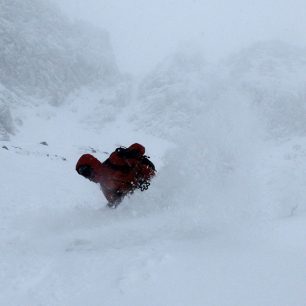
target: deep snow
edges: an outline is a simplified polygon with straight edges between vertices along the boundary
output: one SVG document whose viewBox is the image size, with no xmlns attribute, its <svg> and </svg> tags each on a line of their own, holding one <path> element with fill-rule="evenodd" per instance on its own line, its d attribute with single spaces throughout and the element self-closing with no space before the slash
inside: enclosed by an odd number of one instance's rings
<svg viewBox="0 0 306 306">
<path fill-rule="evenodd" d="M 215 144 L 206 142 L 207 152 L 203 152 L 203 162 L 206 153 L 210 163 L 216 163 L 210 168 L 206 168 L 207 176 L 200 177 L 201 171 L 197 166 L 199 154 L 191 145 L 195 139 L 189 139 L 188 150 L 184 151 L 178 144 L 155 137 L 136 128 L 128 121 L 131 115 L 128 108 L 117 119 L 100 130 L 86 129 L 76 118 L 76 109 L 68 105 L 59 113 L 52 113 L 54 108 L 46 106 L 30 121 L 25 121 L 23 128 L 11 141 L 1 142 L 1 182 L 2 190 L 1 211 L 1 288 L 0 305 L 177 305 L 279 305 L 305 305 L 306 298 L 305 283 L 306 268 L 305 255 L 305 212 L 298 207 L 300 199 L 296 192 L 298 182 L 303 186 L 305 176 L 297 168 L 303 167 L 306 148 L 303 139 L 268 148 L 261 146 L 261 151 L 267 153 L 261 165 L 246 164 L 253 171 L 267 172 L 267 190 L 258 188 L 256 179 L 250 180 L 243 176 L 246 155 L 242 155 L 242 161 L 220 167 L 221 156 L 212 161 L 209 150 L 216 149 Z M 75 163 L 80 154 L 96 149 L 95 155 L 102 159 L 119 144 L 127 145 L 135 141 L 143 142 L 159 173 L 146 193 L 139 192 L 127 199 L 115 210 L 105 207 L 106 203 L 98 187 L 78 176 L 74 169 Z M 286 207 L 278 213 L 273 208 L 277 200 L 270 197 L 271 193 L 273 197 L 288 195 Z M 284 186 L 272 177 L 281 179 L 280 170 L 294 177 L 283 178 Z M 49 121 L 40 116 L 49 113 Z M 177 149 L 182 160 L 177 160 Z M 296 175 L 302 176 L 297 180 L 293 180 Z M 46 141 L 48 146 L 42 145 L 41 141 Z M 256 196 L 257 191 L 265 194 Z M 194 158 L 187 157 L 194 152 Z M 41 127 L 33 132 L 36 125 Z M 282 189 L 289 188 L 288 194 Z"/>
<path fill-rule="evenodd" d="M 306 200 L 305 192 L 306 172 L 306 92 L 305 77 L 306 65 L 305 50 L 279 42 L 259 42 L 217 63 L 209 63 L 200 50 L 189 44 L 163 60 L 143 78 L 135 79 L 119 72 L 107 33 L 81 23 L 70 22 L 55 8 L 40 0 L 0 0 L 0 159 L 1 163 L 0 180 L 0 305 L 11 306 L 145 305 L 272 306 L 306 306 L 306 246 L 305 242 Z M 157 174 L 147 192 L 136 192 L 116 209 L 109 209 L 99 187 L 79 176 L 74 169 L 80 154 L 91 153 L 102 161 L 119 145 L 127 146 L 135 142 L 142 142 L 157 169 Z M 214 32 L 219 44 L 227 44 Z"/>
</svg>

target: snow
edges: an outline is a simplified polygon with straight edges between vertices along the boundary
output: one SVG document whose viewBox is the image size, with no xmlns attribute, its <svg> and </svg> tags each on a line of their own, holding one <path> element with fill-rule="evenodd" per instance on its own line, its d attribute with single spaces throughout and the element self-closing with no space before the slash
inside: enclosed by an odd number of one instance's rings
<svg viewBox="0 0 306 306">
<path fill-rule="evenodd" d="M 244 182 L 239 173 L 233 176 L 240 181 L 230 185 L 220 172 L 207 172 L 214 177 L 204 177 L 199 182 L 199 171 L 193 163 L 188 173 L 185 162 L 175 163 L 172 156 L 177 157 L 176 149 L 170 142 L 135 129 L 128 121 L 129 113 L 109 124 L 98 133 L 78 127 L 74 112 L 68 109 L 48 120 L 39 116 L 24 127 L 11 141 L 1 142 L 10 150 L 0 150 L 2 163 L 1 180 L 2 191 L 1 210 L 1 304 L 10 305 L 145 305 L 304 305 L 306 265 L 305 260 L 305 211 L 299 212 L 298 205 L 304 205 L 303 186 L 305 175 L 297 170 L 304 163 L 305 147 L 301 138 L 277 145 L 268 160 L 275 163 L 258 166 L 271 177 L 274 170 L 277 180 L 268 185 L 266 193 L 273 206 L 284 193 L 283 188 L 289 188 L 286 193 L 291 204 L 286 203 L 282 218 L 257 201 L 261 198 L 255 195 L 259 190 L 257 185 L 248 186 L 248 191 L 256 187 L 247 200 L 242 188 L 254 181 Z M 98 187 L 78 176 L 74 169 L 78 156 L 94 148 L 101 160 L 118 144 L 131 144 L 134 140 L 144 143 L 151 158 L 156 164 L 159 173 L 147 192 L 137 194 L 126 200 L 116 209 L 109 209 Z M 203 185 L 208 179 L 225 180 L 221 182 L 210 182 L 209 189 Z M 33 125 L 45 127 L 33 134 Z M 283 160 L 283 154 L 291 149 L 291 155 Z M 180 151 L 187 164 L 192 160 Z M 59 123 L 66 117 L 65 130 Z M 201 197 L 190 193 L 197 189 Z M 244 166 L 237 161 L 240 173 Z M 242 193 L 242 199 L 237 198 L 236 192 Z M 251 172 L 256 166 L 248 163 Z M 258 217 L 258 210 L 265 215 Z M 48 146 L 39 143 L 46 140 Z"/>
<path fill-rule="evenodd" d="M 303 50 L 282 43 L 266 42 L 251 46 L 217 64 L 207 63 L 197 51 L 189 53 L 181 50 L 166 58 L 141 81 L 117 74 L 109 84 L 100 79 L 69 92 L 58 107 L 47 102 L 49 97 L 22 96 L 20 90 L 7 89 L 6 84 L 0 86 L 1 120 L 4 138 L 0 140 L 1 184 L 0 215 L 0 305 L 12 306 L 109 305 L 141 305 L 292 306 L 306 305 L 306 266 L 305 253 L 306 205 L 305 186 L 306 176 L 305 71 Z M 115 209 L 109 209 L 99 187 L 75 173 L 75 165 L 81 154 L 90 153 L 103 161 L 118 145 L 127 146 L 135 142 L 142 143 L 157 169 L 157 175 L 146 192 L 136 192 Z"/>
</svg>

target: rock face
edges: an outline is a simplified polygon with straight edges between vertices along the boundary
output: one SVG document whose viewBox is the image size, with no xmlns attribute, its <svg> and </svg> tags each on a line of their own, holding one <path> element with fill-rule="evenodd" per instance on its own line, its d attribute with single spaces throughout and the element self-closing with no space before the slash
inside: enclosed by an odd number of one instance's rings
<svg viewBox="0 0 306 306">
<path fill-rule="evenodd" d="M 6 139 L 14 130 L 11 112 L 14 118 L 15 108 L 19 105 L 26 105 L 35 100 L 35 105 L 47 103 L 56 106 L 63 104 L 69 94 L 76 92 L 80 88 L 94 83 L 96 87 L 105 89 L 116 87 L 118 83 L 122 82 L 122 77 L 118 69 L 107 32 L 93 27 L 82 22 L 74 23 L 66 18 L 57 7 L 45 0 L 0 0 L 0 122 L 1 138 Z M 13 100 L 9 98 L 10 94 L 18 99 Z"/>
<path fill-rule="evenodd" d="M 65 96 L 74 89 L 98 79 L 102 79 L 106 82 L 118 75 L 117 69 L 107 33 L 84 24 L 71 24 L 61 12 L 48 2 L 40 0 L 0 0 L 0 82 L 10 90 L 17 91 L 40 97 L 48 97 L 50 102 L 54 104 L 60 104 Z"/>
<path fill-rule="evenodd" d="M 9 138 L 9 134 L 13 134 L 14 132 L 14 125 L 9 106 L 9 103 L 12 102 L 12 98 L 9 92 L 0 84 L 0 140 L 8 140 Z"/>
</svg>

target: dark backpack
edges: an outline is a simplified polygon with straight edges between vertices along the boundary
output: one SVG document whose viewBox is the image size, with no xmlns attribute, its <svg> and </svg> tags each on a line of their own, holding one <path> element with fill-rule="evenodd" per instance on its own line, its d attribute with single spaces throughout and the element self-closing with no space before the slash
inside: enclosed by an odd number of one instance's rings
<svg viewBox="0 0 306 306">
<path fill-rule="evenodd" d="M 151 157 L 144 155 L 140 154 L 137 150 L 130 149 L 125 147 L 118 147 L 115 151 L 118 155 L 119 157 L 127 159 L 138 159 L 142 164 L 146 165 L 152 169 L 154 171 L 155 171 L 155 167 L 153 163 L 148 159 Z"/>
</svg>

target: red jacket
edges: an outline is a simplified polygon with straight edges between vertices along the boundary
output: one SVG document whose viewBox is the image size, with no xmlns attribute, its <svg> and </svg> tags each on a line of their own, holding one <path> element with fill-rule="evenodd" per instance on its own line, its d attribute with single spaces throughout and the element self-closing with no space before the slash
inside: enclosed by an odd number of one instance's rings
<svg viewBox="0 0 306 306">
<path fill-rule="evenodd" d="M 155 168 L 152 162 L 149 161 L 147 157 L 144 156 L 145 148 L 141 145 L 136 143 L 127 148 L 118 148 L 102 163 L 92 155 L 88 154 L 83 155 L 76 164 L 76 169 L 79 174 L 92 181 L 100 184 L 103 193 L 109 203 L 109 206 L 117 206 L 128 193 L 132 193 L 137 188 L 143 190 L 148 188 L 150 179 L 155 175 Z"/>
</svg>

